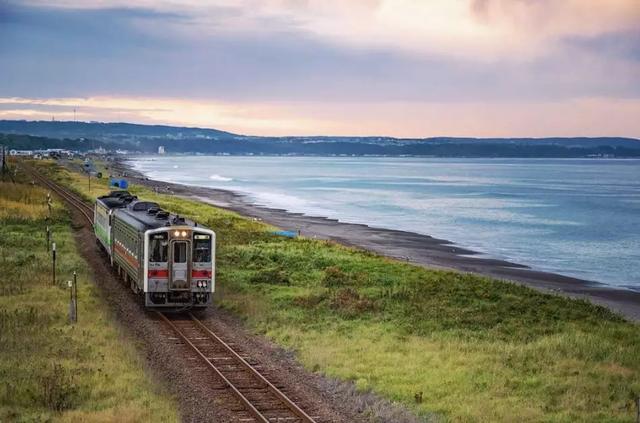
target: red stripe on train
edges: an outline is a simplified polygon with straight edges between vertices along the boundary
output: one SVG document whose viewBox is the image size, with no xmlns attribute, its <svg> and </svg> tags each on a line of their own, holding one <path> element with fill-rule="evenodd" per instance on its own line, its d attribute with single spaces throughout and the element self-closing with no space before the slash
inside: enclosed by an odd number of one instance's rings
<svg viewBox="0 0 640 423">
<path fill-rule="evenodd" d="M 121 246 L 116 244 L 114 247 L 114 251 L 124 260 L 133 267 L 137 269 L 138 267 L 139 269 L 139 264 L 134 256 L 132 255 Z"/>
<path fill-rule="evenodd" d="M 210 270 L 192 270 L 192 277 L 195 278 L 210 278 L 212 273 Z"/>
<path fill-rule="evenodd" d="M 148 271 L 148 277 L 151 278 L 168 278 L 169 274 L 169 273 L 167 269 L 152 269 Z"/>
</svg>

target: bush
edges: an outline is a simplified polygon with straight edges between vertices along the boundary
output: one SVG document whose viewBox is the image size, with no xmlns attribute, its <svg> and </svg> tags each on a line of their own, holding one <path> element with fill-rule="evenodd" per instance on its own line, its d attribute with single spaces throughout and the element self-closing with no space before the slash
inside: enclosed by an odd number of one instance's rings
<svg viewBox="0 0 640 423">
<path fill-rule="evenodd" d="M 250 279 L 250 283 L 257 284 L 285 285 L 290 285 L 290 281 L 289 277 L 286 272 L 282 269 L 278 268 L 269 268 L 264 270 L 256 272 Z"/>
<path fill-rule="evenodd" d="M 310 294 L 312 295 L 308 295 L 298 296 L 293 299 L 293 303 L 298 306 L 303 308 L 312 309 L 321 304 L 325 297 L 324 295 Z"/>
<path fill-rule="evenodd" d="M 51 368 L 44 372 L 40 378 L 40 393 L 39 402 L 50 410 L 60 412 L 72 408 L 74 402 L 78 394 L 79 389 L 75 384 L 72 376 L 61 365 L 55 364 Z"/>
<path fill-rule="evenodd" d="M 341 313 L 344 317 L 351 318 L 355 317 L 365 312 L 372 311 L 375 307 L 374 302 L 370 299 L 361 295 L 354 289 L 350 287 L 338 289 L 332 296 L 330 303 L 331 307 Z"/>
<path fill-rule="evenodd" d="M 351 281 L 351 278 L 337 266 L 332 266 L 325 268 L 323 277 L 322 282 L 324 286 L 331 287 L 337 287 L 342 286 L 349 285 Z"/>
</svg>

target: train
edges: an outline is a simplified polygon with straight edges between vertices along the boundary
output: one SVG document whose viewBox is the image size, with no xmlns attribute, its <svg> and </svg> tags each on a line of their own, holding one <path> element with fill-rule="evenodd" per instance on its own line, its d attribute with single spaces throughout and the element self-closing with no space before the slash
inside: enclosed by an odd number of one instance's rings
<svg viewBox="0 0 640 423">
<path fill-rule="evenodd" d="M 215 288 L 215 232 L 195 222 L 164 210 L 155 202 L 141 200 L 124 190 L 118 190 L 97 198 L 94 209 L 94 231 L 97 243 L 106 253 L 117 274 L 130 288 L 137 295 L 143 298 L 145 307 L 153 309 L 203 309 L 211 305 Z"/>
</svg>

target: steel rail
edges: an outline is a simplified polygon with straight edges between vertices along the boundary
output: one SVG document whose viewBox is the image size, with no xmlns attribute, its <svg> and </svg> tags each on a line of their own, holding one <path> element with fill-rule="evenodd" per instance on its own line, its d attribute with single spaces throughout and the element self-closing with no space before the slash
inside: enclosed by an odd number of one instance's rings
<svg viewBox="0 0 640 423">
<path fill-rule="evenodd" d="M 44 182 L 53 189 L 59 194 L 69 201 L 74 203 L 78 207 L 88 212 L 93 212 L 93 209 L 74 193 L 68 189 L 50 180 L 45 177 L 43 177 Z M 90 217 L 85 215 L 90 221 Z"/>
<path fill-rule="evenodd" d="M 223 381 L 234 393 L 257 420 L 265 423 L 269 423 L 269 420 L 261 413 L 251 403 L 220 371 L 182 332 L 179 328 L 170 321 L 163 313 L 156 311 L 156 312 L 182 339 L 186 343 L 196 352 Z"/>
<path fill-rule="evenodd" d="M 30 173 L 43 184 L 61 197 L 77 209 L 86 219 L 90 225 L 93 225 L 93 209 L 82 200 L 77 197 L 77 195 L 70 192 L 59 185 L 51 181 L 47 178 L 41 175 L 36 171 L 29 167 L 28 168 Z"/>
<path fill-rule="evenodd" d="M 222 346 L 248 370 L 259 380 L 267 386 L 268 390 L 281 400 L 292 412 L 302 419 L 302 421 L 309 423 L 314 423 L 314 420 L 306 413 L 301 409 L 290 399 L 286 395 L 270 382 L 250 364 L 225 342 L 220 338 L 191 313 L 187 313 L 195 324 L 199 327 L 211 338 Z"/>
<path fill-rule="evenodd" d="M 29 167 L 31 174 L 37 178 L 47 186 L 63 197 L 69 201 L 73 202 L 77 207 L 83 208 L 89 211 L 93 211 L 93 209 L 74 193 L 68 189 L 54 182 L 49 178 L 40 174 L 40 173 Z"/>
<path fill-rule="evenodd" d="M 187 313 L 192 322 L 206 334 L 210 340 L 223 348 L 259 381 L 267 387 L 268 391 L 274 395 L 293 413 L 302 421 L 306 423 L 315 423 L 315 420 L 306 413 L 281 391 L 268 380 L 232 348 L 191 313 Z M 260 421 L 265 422 L 269 421 L 246 397 L 242 392 L 234 386 L 232 382 L 225 377 L 222 373 L 187 337 L 176 325 L 161 312 L 156 311 L 164 321 L 168 323 L 175 332 L 214 370 L 217 375 L 221 377 L 225 384 L 230 387 L 235 394 L 247 407 L 252 414 Z"/>
</svg>

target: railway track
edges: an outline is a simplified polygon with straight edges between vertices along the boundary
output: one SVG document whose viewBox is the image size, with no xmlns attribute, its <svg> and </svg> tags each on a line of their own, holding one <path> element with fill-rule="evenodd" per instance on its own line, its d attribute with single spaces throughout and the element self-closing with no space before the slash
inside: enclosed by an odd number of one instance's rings
<svg viewBox="0 0 640 423">
<path fill-rule="evenodd" d="M 240 354 L 194 316 L 190 313 L 175 315 L 169 315 L 155 311 L 161 320 L 171 327 L 179 337 L 214 373 L 226 387 L 230 389 L 251 417 L 241 421 L 272 422 L 315 422 L 314 418 L 310 416 L 304 411 L 290 398 L 266 378 Z"/>
<path fill-rule="evenodd" d="M 239 415 L 239 421 L 247 422 L 280 423 L 298 422 L 315 423 L 314 418 L 310 416 L 280 389 L 272 383 L 240 354 L 194 316 L 190 313 L 170 315 L 155 311 L 156 315 L 170 327 L 178 336 L 206 365 L 242 405 L 242 411 L 236 410 Z M 93 225 L 93 209 L 76 194 L 45 177 L 30 167 L 24 166 L 25 170 L 35 179 L 65 200 L 70 205 L 78 210 L 91 225 Z"/>
<path fill-rule="evenodd" d="M 78 195 L 65 188 L 45 177 L 30 167 L 23 165 L 24 169 L 33 177 L 40 182 L 40 183 L 54 192 L 64 200 L 79 211 L 88 222 L 91 225 L 93 225 L 93 208 L 85 203 Z"/>
</svg>

